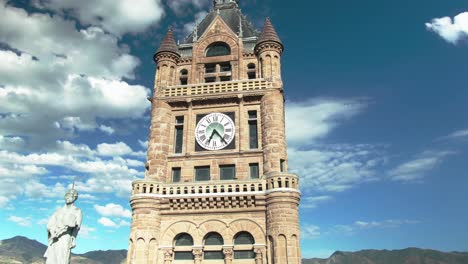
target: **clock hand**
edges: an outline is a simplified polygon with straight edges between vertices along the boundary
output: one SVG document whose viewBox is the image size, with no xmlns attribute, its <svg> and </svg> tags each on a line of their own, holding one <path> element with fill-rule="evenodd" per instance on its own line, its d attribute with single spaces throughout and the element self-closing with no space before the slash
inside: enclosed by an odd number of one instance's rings
<svg viewBox="0 0 468 264">
<path fill-rule="evenodd" d="M 212 134 L 211 135 L 208 140 L 208 143 L 210 143 L 210 142 L 213 137 L 215 132 L 217 133 L 216 130 L 213 130 Z"/>
<path fill-rule="evenodd" d="M 221 141 L 223 141 L 226 145 L 227 143 L 224 139 L 217 131 L 218 130 L 214 130 L 215 133 L 216 131 L 216 134 L 220 137 Z"/>
</svg>

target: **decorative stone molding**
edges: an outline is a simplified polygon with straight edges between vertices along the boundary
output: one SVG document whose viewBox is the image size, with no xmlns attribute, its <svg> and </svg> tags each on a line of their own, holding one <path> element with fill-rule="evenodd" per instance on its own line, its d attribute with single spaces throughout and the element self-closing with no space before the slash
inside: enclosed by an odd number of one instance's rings
<svg viewBox="0 0 468 264">
<path fill-rule="evenodd" d="M 171 264 L 172 262 L 173 257 L 173 253 L 174 253 L 172 248 L 165 248 L 163 249 L 164 259 L 164 263 L 167 264 Z"/>
<path fill-rule="evenodd" d="M 194 263 L 196 264 L 200 264 L 202 260 L 203 255 L 203 251 L 202 247 L 193 247 L 192 254 L 193 252 L 194 258 Z"/>
</svg>

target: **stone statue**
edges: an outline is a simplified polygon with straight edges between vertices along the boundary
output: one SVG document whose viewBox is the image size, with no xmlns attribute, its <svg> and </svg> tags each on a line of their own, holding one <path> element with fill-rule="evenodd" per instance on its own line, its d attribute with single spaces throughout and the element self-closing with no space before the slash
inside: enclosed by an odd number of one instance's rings
<svg viewBox="0 0 468 264">
<path fill-rule="evenodd" d="M 75 241 L 78 232 L 81 226 L 82 214 L 81 210 L 73 204 L 78 199 L 78 192 L 72 188 L 65 195 L 65 204 L 63 207 L 56 210 L 49 220 L 47 225 L 48 235 L 48 247 L 44 255 L 46 259 L 46 264 L 70 264 L 70 250 L 76 246 Z"/>
</svg>

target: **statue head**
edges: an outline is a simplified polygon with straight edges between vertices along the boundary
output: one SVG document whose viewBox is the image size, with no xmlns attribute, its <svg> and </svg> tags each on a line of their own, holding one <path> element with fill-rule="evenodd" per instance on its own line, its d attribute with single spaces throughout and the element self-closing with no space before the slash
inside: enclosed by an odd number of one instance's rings
<svg viewBox="0 0 468 264">
<path fill-rule="evenodd" d="M 65 197 L 65 200 L 66 204 L 71 204 L 77 200 L 78 196 L 78 192 L 74 189 L 71 189 L 67 191 L 64 197 Z"/>
</svg>

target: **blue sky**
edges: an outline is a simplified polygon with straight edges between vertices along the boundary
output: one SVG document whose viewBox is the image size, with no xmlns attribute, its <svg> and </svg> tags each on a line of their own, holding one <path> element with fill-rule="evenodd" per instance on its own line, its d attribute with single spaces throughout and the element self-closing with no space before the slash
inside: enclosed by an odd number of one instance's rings
<svg viewBox="0 0 468 264">
<path fill-rule="evenodd" d="M 290 169 L 301 177 L 302 204 L 300 209 L 302 233 L 303 257 L 328 257 L 334 250 L 393 249 L 413 246 L 448 251 L 468 251 L 468 150 L 468 3 L 460 1 L 299 1 L 293 2 L 258 0 L 254 1 L 240 0 L 241 9 L 260 29 L 266 15 L 270 17 L 285 45 L 282 61 L 286 98 L 288 148 Z M 85 215 L 75 252 L 103 249 L 127 248 L 130 218 L 128 199 L 132 180 L 143 177 L 149 120 L 149 103 L 146 99 L 153 85 L 155 67 L 152 57 L 168 27 L 173 26 L 178 38 L 182 39 L 211 6 L 210 0 L 176 0 L 170 1 L 142 0 L 137 4 L 130 0 L 115 1 L 61 1 L 57 0 L 11 1 L 0 0 L 0 151 L 0 240 L 20 234 L 46 243 L 45 221 L 63 202 L 63 195 L 74 177 L 78 177 L 77 188 L 81 195 L 77 203 Z"/>
</svg>

